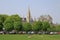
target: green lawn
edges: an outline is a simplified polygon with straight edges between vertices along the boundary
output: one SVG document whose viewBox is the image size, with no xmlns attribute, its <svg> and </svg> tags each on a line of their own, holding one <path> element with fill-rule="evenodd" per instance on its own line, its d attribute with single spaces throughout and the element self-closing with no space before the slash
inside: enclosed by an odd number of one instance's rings
<svg viewBox="0 0 60 40">
<path fill-rule="evenodd" d="M 24 34 L 26 35 L 21 35 L 15 34 L 17 35 L 0 35 L 0 40 L 60 40 L 60 35 L 37 35 L 39 34 L 30 35 Z"/>
</svg>

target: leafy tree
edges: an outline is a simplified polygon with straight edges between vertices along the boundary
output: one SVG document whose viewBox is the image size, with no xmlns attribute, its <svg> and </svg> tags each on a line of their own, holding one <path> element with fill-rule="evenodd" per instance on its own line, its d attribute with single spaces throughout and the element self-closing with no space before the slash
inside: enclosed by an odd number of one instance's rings
<svg viewBox="0 0 60 40">
<path fill-rule="evenodd" d="M 0 23 L 0 31 L 3 30 L 3 25 L 4 24 Z"/>
<path fill-rule="evenodd" d="M 12 15 L 6 19 L 4 23 L 4 26 L 7 31 L 10 31 L 14 29 L 18 31 L 21 30 L 22 24 L 20 17 L 17 15 Z"/>
<path fill-rule="evenodd" d="M 18 31 L 21 31 L 22 29 L 22 25 L 20 21 L 16 22 L 14 22 L 14 29 Z"/>
<path fill-rule="evenodd" d="M 11 17 L 14 22 L 13 21 L 14 27 L 14 29 L 18 31 L 20 31 L 22 29 L 22 25 L 21 18 L 16 14 L 17 15 L 12 15 Z"/>
<path fill-rule="evenodd" d="M 51 24 L 49 29 L 48 27 L 47 30 L 48 32 L 53 31 L 55 30 L 55 26 L 54 28 Z"/>
<path fill-rule="evenodd" d="M 44 31 L 47 31 L 50 27 L 50 26 L 49 22 L 45 21 L 43 22 L 42 23 L 42 28 L 43 26 L 42 30 Z"/>
<path fill-rule="evenodd" d="M 20 21 L 21 23 L 21 20 L 20 15 L 19 17 L 16 13 L 15 15 L 11 15 L 11 19 L 12 18 L 14 22 Z"/>
<path fill-rule="evenodd" d="M 23 22 L 23 29 L 22 27 L 23 31 L 31 31 L 32 29 L 32 27 L 30 23 L 25 22 L 24 24 Z"/>
<path fill-rule="evenodd" d="M 3 26 L 3 17 L 4 16 L 0 15 L 0 30 L 2 30 Z"/>
<path fill-rule="evenodd" d="M 6 18 L 4 18 L 8 15 L 4 16 L 6 15 L 0 15 L 0 30 L 3 30 L 3 26 L 4 28 L 3 24 Z"/>
<path fill-rule="evenodd" d="M 38 21 L 38 22 L 35 21 L 32 25 L 32 30 L 35 31 L 41 31 L 42 27 L 42 22 Z"/>
<path fill-rule="evenodd" d="M 54 25 L 56 26 L 51 26 L 49 30 L 47 31 L 56 31 L 54 32 L 59 31 L 60 31 L 60 25 Z"/>
<path fill-rule="evenodd" d="M 13 24 L 13 19 L 12 21 L 11 17 L 9 17 L 5 20 L 4 25 L 4 27 L 6 31 L 12 31 L 14 27 Z"/>
<path fill-rule="evenodd" d="M 55 31 L 60 31 L 60 25 L 58 25 L 55 27 Z"/>
<path fill-rule="evenodd" d="M 4 23 L 4 22 L 8 16 L 9 15 L 0 15 L 0 22 Z"/>
</svg>

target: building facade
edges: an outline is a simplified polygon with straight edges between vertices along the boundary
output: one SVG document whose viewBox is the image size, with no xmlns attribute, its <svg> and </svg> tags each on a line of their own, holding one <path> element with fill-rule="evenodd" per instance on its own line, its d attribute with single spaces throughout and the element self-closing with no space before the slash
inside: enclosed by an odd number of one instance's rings
<svg viewBox="0 0 60 40">
<path fill-rule="evenodd" d="M 49 15 L 44 15 L 40 16 L 38 20 L 41 21 L 47 21 L 52 24 L 52 17 Z"/>
</svg>

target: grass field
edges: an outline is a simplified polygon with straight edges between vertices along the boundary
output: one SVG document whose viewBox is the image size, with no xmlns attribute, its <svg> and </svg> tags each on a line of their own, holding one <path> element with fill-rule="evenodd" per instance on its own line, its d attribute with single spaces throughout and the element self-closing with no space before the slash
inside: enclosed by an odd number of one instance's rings
<svg viewBox="0 0 60 40">
<path fill-rule="evenodd" d="M 17 35 L 0 35 L 0 40 L 60 40 L 60 35 L 37 35 L 39 34 L 30 35 L 24 34 L 26 35 L 21 35 L 15 34 Z"/>
</svg>

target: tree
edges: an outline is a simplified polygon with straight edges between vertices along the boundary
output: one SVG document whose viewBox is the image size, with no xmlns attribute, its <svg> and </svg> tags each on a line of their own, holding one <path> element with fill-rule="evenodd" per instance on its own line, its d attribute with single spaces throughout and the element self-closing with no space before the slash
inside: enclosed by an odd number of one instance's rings
<svg viewBox="0 0 60 40">
<path fill-rule="evenodd" d="M 34 22 L 33 22 L 32 26 L 32 30 L 35 31 L 41 31 L 42 27 L 42 22 L 40 21 L 36 21 Z"/>
<path fill-rule="evenodd" d="M 14 27 L 14 28 L 16 31 L 20 31 L 22 29 L 22 25 L 21 18 L 16 14 L 17 15 L 12 15 L 11 17 L 14 22 L 13 21 Z"/>
<path fill-rule="evenodd" d="M 4 16 L 0 15 L 0 30 L 2 30 L 3 26 L 3 17 Z"/>
<path fill-rule="evenodd" d="M 10 16 L 6 19 L 4 23 L 4 28 L 5 26 L 6 31 L 11 31 L 15 29 L 16 31 L 20 31 L 22 26 L 21 18 L 17 15 L 12 15 Z"/>
<path fill-rule="evenodd" d="M 25 22 L 24 24 L 23 22 L 23 31 L 31 31 L 32 29 L 32 27 L 30 23 Z"/>
<path fill-rule="evenodd" d="M 50 25 L 49 22 L 45 21 L 43 22 L 42 23 L 42 28 L 43 26 L 42 30 L 44 31 L 48 31 L 46 30 L 50 29 Z"/>
<path fill-rule="evenodd" d="M 0 30 L 3 30 L 3 26 L 4 28 L 3 24 L 6 18 L 4 18 L 8 15 L 4 16 L 6 15 L 0 15 Z"/>
<path fill-rule="evenodd" d="M 4 25 L 4 27 L 6 31 L 12 31 L 14 28 L 13 23 L 13 19 L 12 21 L 11 17 L 9 17 L 5 20 Z"/>
<path fill-rule="evenodd" d="M 54 30 L 54 27 L 52 25 L 50 28 L 47 28 L 48 33 L 49 32 Z"/>
<path fill-rule="evenodd" d="M 60 25 L 54 25 L 56 26 L 51 25 L 51 27 L 47 30 L 50 31 L 54 31 L 52 32 L 56 31 L 54 32 L 59 31 L 60 31 Z"/>
<path fill-rule="evenodd" d="M 0 23 L 0 31 L 3 30 L 3 25 L 4 24 Z"/>
<path fill-rule="evenodd" d="M 55 31 L 60 31 L 60 25 L 56 25 L 55 27 Z"/>
<path fill-rule="evenodd" d="M 14 22 L 20 21 L 21 23 L 21 19 L 19 15 L 15 14 L 16 15 L 11 15 L 11 19 L 12 18 Z"/>
<path fill-rule="evenodd" d="M 16 22 L 14 22 L 14 29 L 18 31 L 21 31 L 22 29 L 22 23 L 21 25 L 20 21 Z"/>
</svg>

